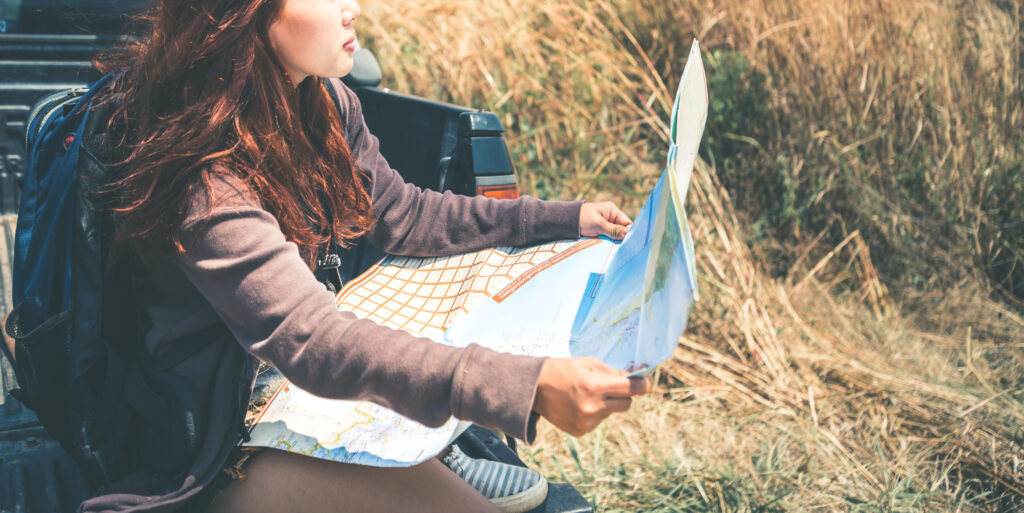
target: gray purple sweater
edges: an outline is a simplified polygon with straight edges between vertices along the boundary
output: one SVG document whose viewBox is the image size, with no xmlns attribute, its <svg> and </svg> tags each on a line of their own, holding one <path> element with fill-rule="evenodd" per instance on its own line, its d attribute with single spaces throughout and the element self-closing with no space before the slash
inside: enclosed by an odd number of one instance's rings
<svg viewBox="0 0 1024 513">
<path fill-rule="evenodd" d="M 192 198 L 191 217 L 184 222 L 184 254 L 165 251 L 148 262 L 141 300 L 150 323 L 144 342 L 157 358 L 180 340 L 221 324 L 227 330 L 174 370 L 192 382 L 206 416 L 204 441 L 190 467 L 174 480 L 141 470 L 115 483 L 114 493 L 86 500 L 79 511 L 177 511 L 187 507 L 187 501 L 212 480 L 239 439 L 238 390 L 250 391 L 253 382 L 244 373 L 250 354 L 273 365 L 297 386 L 322 397 L 371 400 L 429 426 L 439 426 L 452 416 L 498 429 L 530 442 L 533 437 L 532 406 L 542 359 L 502 354 L 477 346 L 451 348 L 404 332 L 386 328 L 337 309 L 333 295 L 316 280 L 293 243 L 286 240 L 277 223 L 241 181 L 224 174 L 214 181 L 214 186 Z M 546 202 L 535 199 L 499 200 L 425 191 L 404 182 L 379 153 L 377 139 L 367 131 L 357 96 L 338 82 L 347 138 L 358 165 L 370 177 L 375 223 L 368 236 L 376 246 L 392 254 L 430 256 L 453 254 L 499 245 L 525 245 L 551 240 L 578 237 L 580 202 Z M 212 205 L 212 217 L 203 222 L 196 219 Z"/>
</svg>

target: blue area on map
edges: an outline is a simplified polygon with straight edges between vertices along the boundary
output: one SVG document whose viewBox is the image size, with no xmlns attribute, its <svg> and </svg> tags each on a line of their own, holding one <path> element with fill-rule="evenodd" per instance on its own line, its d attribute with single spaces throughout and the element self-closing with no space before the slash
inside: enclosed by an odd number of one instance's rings
<svg viewBox="0 0 1024 513">
<path fill-rule="evenodd" d="M 611 366 L 626 370 L 654 367 L 670 357 L 685 327 L 694 297 L 693 254 L 685 219 L 676 212 L 667 170 L 649 196 L 636 220 L 621 243 L 607 239 L 572 253 L 531 277 L 509 296 L 488 299 L 450 325 L 444 335 L 444 342 L 458 346 L 476 343 L 501 351 L 547 356 L 587 356 L 599 358 Z"/>
<path fill-rule="evenodd" d="M 582 299 L 571 330 L 570 351 L 573 356 L 594 356 L 617 368 L 625 369 L 650 368 L 670 357 L 686 324 L 693 298 L 691 270 L 692 248 L 684 242 L 689 238 L 683 233 L 684 219 L 681 223 L 670 193 L 666 171 L 653 189 L 636 220 L 603 274 L 590 277 L 587 292 Z"/>
<path fill-rule="evenodd" d="M 340 447 L 333 449 L 327 449 L 319 445 L 315 450 L 310 453 L 310 456 L 328 460 L 372 466 L 385 467 L 402 467 L 410 465 L 408 461 L 400 461 L 382 458 L 370 452 L 349 452 L 344 447 Z"/>
</svg>

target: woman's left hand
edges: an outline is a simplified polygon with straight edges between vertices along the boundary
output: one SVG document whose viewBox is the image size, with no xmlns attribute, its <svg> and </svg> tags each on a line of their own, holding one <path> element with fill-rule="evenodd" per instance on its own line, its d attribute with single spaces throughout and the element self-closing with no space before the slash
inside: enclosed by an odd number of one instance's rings
<svg viewBox="0 0 1024 513">
<path fill-rule="evenodd" d="M 579 226 L 581 236 L 598 236 L 603 235 L 618 240 L 623 238 L 632 222 L 614 203 L 608 202 L 584 203 L 581 208 Z"/>
</svg>

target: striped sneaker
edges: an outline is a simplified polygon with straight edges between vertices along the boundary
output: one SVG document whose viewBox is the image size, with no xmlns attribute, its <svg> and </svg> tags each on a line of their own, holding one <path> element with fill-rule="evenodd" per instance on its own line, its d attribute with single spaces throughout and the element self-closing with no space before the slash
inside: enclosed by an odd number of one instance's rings
<svg viewBox="0 0 1024 513">
<path fill-rule="evenodd" d="M 486 497 L 500 510 L 505 513 L 523 513 L 541 504 L 547 496 L 547 481 L 537 472 L 530 469 L 494 461 L 471 458 L 461 451 L 458 446 L 453 444 L 448 454 L 441 459 L 444 464 Z"/>
</svg>

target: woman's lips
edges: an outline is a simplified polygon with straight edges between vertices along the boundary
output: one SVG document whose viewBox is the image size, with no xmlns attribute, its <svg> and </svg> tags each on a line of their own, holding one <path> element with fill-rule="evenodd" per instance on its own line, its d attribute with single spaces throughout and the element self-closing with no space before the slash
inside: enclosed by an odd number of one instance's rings
<svg viewBox="0 0 1024 513">
<path fill-rule="evenodd" d="M 343 46 L 344 49 L 351 52 L 355 50 L 356 48 L 356 37 L 354 36 L 346 42 Z"/>
</svg>

